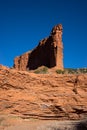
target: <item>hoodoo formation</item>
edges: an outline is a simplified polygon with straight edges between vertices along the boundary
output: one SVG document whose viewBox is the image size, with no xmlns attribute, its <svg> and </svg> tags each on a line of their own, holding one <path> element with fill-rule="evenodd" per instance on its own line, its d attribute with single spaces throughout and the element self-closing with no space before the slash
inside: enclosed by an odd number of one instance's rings
<svg viewBox="0 0 87 130">
<path fill-rule="evenodd" d="M 37 47 L 31 51 L 25 53 L 20 56 L 16 57 L 14 60 L 14 68 L 18 70 L 32 70 L 36 69 L 41 66 L 46 66 L 50 68 L 55 67 L 58 69 L 63 70 L 63 51 L 62 36 L 62 31 L 63 29 L 61 24 L 57 24 L 59 25 L 54 26 L 49 37 L 44 39 L 40 41 Z"/>
</svg>

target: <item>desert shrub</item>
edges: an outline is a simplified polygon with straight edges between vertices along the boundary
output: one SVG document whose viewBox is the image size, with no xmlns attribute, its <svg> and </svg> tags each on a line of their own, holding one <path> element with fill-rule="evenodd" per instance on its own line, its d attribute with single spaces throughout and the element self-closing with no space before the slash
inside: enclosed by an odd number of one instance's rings
<svg viewBox="0 0 87 130">
<path fill-rule="evenodd" d="M 65 71 L 61 70 L 57 69 L 59 70 L 56 70 L 56 73 L 60 74 L 64 74 Z"/>
<path fill-rule="evenodd" d="M 78 69 L 79 72 L 82 73 L 87 73 L 87 68 L 82 68 Z"/>
<path fill-rule="evenodd" d="M 44 66 L 42 67 L 40 67 L 34 71 L 34 73 L 39 74 L 44 74 L 48 73 L 48 68 Z"/>
<path fill-rule="evenodd" d="M 72 74 L 77 74 L 84 73 L 82 74 L 87 73 L 87 68 L 80 68 L 78 69 L 68 68 L 63 69 L 65 70 L 65 73 Z"/>
<path fill-rule="evenodd" d="M 67 68 L 65 68 L 65 73 L 72 74 L 77 74 L 78 73 L 77 69 Z"/>
</svg>

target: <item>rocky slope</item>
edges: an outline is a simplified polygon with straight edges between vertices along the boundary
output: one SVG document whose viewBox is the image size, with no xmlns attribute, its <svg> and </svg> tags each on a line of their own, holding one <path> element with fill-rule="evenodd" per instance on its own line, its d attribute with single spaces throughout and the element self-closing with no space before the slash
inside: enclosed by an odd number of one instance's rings
<svg viewBox="0 0 87 130">
<path fill-rule="evenodd" d="M 56 119 L 60 120 L 71 119 L 78 119 L 85 118 L 87 115 L 87 74 L 82 75 L 84 74 L 77 75 L 73 74 L 68 75 L 54 74 L 56 73 L 40 74 L 30 73 L 26 71 L 18 71 L 14 69 L 10 69 L 1 65 L 0 66 L 0 114 L 14 114 L 18 115 L 23 118 L 28 118 L 30 117 L 42 119 Z"/>
</svg>

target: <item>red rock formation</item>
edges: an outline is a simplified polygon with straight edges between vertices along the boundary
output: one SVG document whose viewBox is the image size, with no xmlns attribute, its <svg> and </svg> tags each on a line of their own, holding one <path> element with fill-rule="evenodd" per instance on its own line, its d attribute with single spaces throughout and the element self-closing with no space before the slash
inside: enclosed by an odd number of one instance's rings
<svg viewBox="0 0 87 130">
<path fill-rule="evenodd" d="M 66 75 L 50 74 L 52 73 L 46 74 L 38 74 L 30 73 L 26 71 L 18 71 L 14 69 L 10 69 L 2 66 L 0 66 L 0 115 L 5 114 L 16 114 L 26 118 L 29 117 L 37 118 L 52 119 L 61 119 L 59 120 L 66 119 L 78 119 L 85 118 L 87 115 L 87 74 L 82 74 L 78 75 L 72 74 L 74 75 Z"/>
<path fill-rule="evenodd" d="M 26 70 L 27 68 L 28 61 L 29 53 L 30 52 L 26 53 L 22 54 L 24 55 L 19 56 L 14 59 L 14 67 L 18 70 Z"/>
<path fill-rule="evenodd" d="M 28 70 L 26 69 L 32 70 L 44 65 L 45 66 L 50 67 L 48 68 L 57 67 L 57 69 L 59 69 L 63 70 L 63 52 L 62 37 L 62 25 L 60 24 L 56 26 L 52 29 L 51 34 L 49 37 L 42 40 L 41 40 L 39 44 L 33 51 L 29 52 L 26 53 L 20 56 L 15 58 L 14 61 L 14 68 L 16 68 L 18 70 Z"/>
</svg>

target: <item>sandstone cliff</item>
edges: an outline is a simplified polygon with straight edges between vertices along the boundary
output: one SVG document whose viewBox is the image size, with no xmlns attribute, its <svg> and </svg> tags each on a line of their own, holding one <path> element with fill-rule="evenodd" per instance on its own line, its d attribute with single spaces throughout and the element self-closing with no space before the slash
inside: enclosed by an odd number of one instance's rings
<svg viewBox="0 0 87 130">
<path fill-rule="evenodd" d="M 14 68 L 18 70 L 32 70 L 37 68 L 41 66 L 46 66 L 50 68 L 55 67 L 56 65 L 57 69 L 59 69 L 63 70 L 63 51 L 62 36 L 62 25 L 60 24 L 55 26 L 53 27 L 55 28 L 53 28 L 49 37 L 44 39 L 40 41 L 38 45 L 33 51 L 29 52 L 27 52 L 24 54 L 15 58 L 14 61 Z"/>
<path fill-rule="evenodd" d="M 2 66 L 0 66 L 0 114 L 16 114 L 20 116 L 20 117 L 27 118 L 31 117 L 35 118 L 48 119 L 61 119 L 59 120 L 66 119 L 79 119 L 83 118 L 87 116 L 87 74 L 83 75 L 84 74 L 76 75 L 68 75 L 50 74 L 52 73 L 46 74 L 37 74 L 31 73 L 24 71 L 18 71 L 14 69 L 10 69 Z"/>
</svg>

